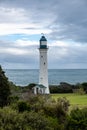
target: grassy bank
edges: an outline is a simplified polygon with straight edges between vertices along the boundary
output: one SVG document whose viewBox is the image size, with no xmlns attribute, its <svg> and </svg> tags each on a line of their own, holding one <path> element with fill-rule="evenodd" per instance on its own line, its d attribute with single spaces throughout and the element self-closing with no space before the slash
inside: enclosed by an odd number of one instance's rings
<svg viewBox="0 0 87 130">
<path fill-rule="evenodd" d="M 57 100 L 57 98 L 61 97 L 65 97 L 69 100 L 71 107 L 73 107 L 77 106 L 81 108 L 86 107 L 87 107 L 87 94 L 82 95 L 76 94 L 51 94 L 53 99 Z"/>
</svg>

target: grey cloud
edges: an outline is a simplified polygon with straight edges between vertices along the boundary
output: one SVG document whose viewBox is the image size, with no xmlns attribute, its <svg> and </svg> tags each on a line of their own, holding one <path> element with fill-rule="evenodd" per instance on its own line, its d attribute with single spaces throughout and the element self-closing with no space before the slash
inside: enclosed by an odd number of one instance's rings
<svg viewBox="0 0 87 130">
<path fill-rule="evenodd" d="M 87 56 L 87 52 L 86 50 L 87 46 L 85 43 L 84 46 L 82 44 L 78 44 L 78 46 L 74 46 L 74 45 L 72 46 L 68 45 L 69 43 L 66 45 L 68 46 L 50 46 L 48 52 L 48 62 L 49 66 L 47 67 L 52 68 L 76 68 L 74 67 L 80 68 L 85 67 L 86 69 L 87 63 L 87 59 L 86 54 Z M 19 64 L 21 68 L 25 66 L 25 68 L 39 68 L 39 51 L 38 51 L 36 46 L 34 47 L 35 46 L 31 46 L 27 47 L 24 47 L 24 49 L 25 50 L 29 49 L 28 50 L 28 51 L 32 50 L 32 53 L 31 54 L 23 55 L 16 55 L 8 54 L 4 52 L 2 53 L 4 54 L 0 54 L 0 61 L 4 67 L 4 68 L 8 67 L 7 68 L 19 68 L 18 66 Z M 20 48 L 20 46 L 17 48 L 23 49 L 23 48 Z M 6 49 L 7 47 L 6 45 L 6 47 L 4 46 Z M 12 64 L 12 67 L 11 66 Z"/>
<path fill-rule="evenodd" d="M 49 29 L 52 31 L 51 33 L 47 35 L 50 40 L 53 41 L 51 40 L 58 41 L 56 40 L 65 41 L 74 41 L 78 43 L 87 43 L 87 0 L 43 0 L 45 1 L 37 0 L 0 0 L 0 7 L 8 8 L 10 9 L 14 8 L 15 10 L 18 9 L 22 9 L 24 10 L 23 17 L 25 19 L 19 19 L 17 22 L 19 21 L 29 23 L 37 23 L 41 25 L 40 27 Z M 75 47 L 77 46 L 64 48 L 67 49 L 67 54 L 65 55 L 60 54 L 60 50 L 63 54 L 63 48 L 54 46 L 55 47 L 50 48 L 48 54 L 49 64 L 50 68 L 64 68 L 64 67 L 68 68 L 73 67 L 77 67 L 82 68 L 82 66 L 85 67 L 87 66 L 87 57 L 86 59 L 87 54 L 86 50 L 87 46 L 83 47 L 83 44 L 82 46 L 77 48 Z M 32 54 L 28 55 L 21 55 L 17 56 L 13 55 L 5 54 L 5 51 L 3 55 L 1 54 L 0 58 L 1 62 L 6 63 L 14 64 L 16 65 L 18 63 L 24 66 L 24 61 L 26 65 L 31 64 L 32 67 L 37 66 L 38 62 L 39 55 L 37 51 L 33 51 L 33 49 L 37 49 L 36 45 L 32 47 L 28 46 L 30 47 L 18 47 L 16 48 L 27 50 L 32 50 Z M 10 46 L 8 47 L 14 47 L 15 45 L 15 43 L 5 43 L 1 41 L 0 43 L 0 47 L 8 48 L 6 47 Z M 2 16 L 1 19 L 2 19 L 1 22 L 16 22 L 16 20 L 12 19 L 11 21 L 11 17 L 7 18 L 5 15 L 4 19 Z M 36 29 L 34 28 L 28 28 L 28 27 L 25 29 Z M 71 43 L 69 44 L 73 44 L 75 43 Z"/>
<path fill-rule="evenodd" d="M 87 49 L 87 44 L 84 44 L 84 47 L 82 44 L 78 44 L 81 46 L 73 46 L 75 45 L 71 46 L 73 45 L 70 46 L 64 46 L 64 50 L 65 48 L 66 52 L 63 51 L 63 47 L 55 46 L 54 48 L 53 46 L 49 48 L 48 56 L 49 64 L 49 68 L 86 68 L 87 64 L 87 54 L 86 47 Z M 70 43 L 66 44 L 68 45 Z M 50 57 L 51 55 L 51 59 Z"/>
<path fill-rule="evenodd" d="M 33 55 L 33 57 L 29 56 L 20 56 L 8 55 L 4 55 L 3 63 L 4 62 L 6 62 L 11 63 L 9 62 L 14 63 L 22 63 L 20 64 L 26 63 L 24 64 L 28 63 L 26 64 L 30 63 L 28 64 L 35 63 L 37 61 L 37 57 L 36 59 Z M 1 56 L 0 58 L 1 60 Z"/>
<path fill-rule="evenodd" d="M 34 1 L 36 0 L 29 1 L 31 0 L 22 0 L 22 3 L 21 0 L 16 0 L 14 1 L 8 0 L 6 1 L 2 1 L 1 3 L 1 7 L 10 8 L 20 9 L 24 9 L 26 12 L 26 14 L 23 14 L 28 18 L 29 18 L 28 20 L 32 19 L 30 20 L 34 23 L 40 23 L 40 25 L 42 21 L 42 23 L 46 23 L 52 20 L 50 19 L 54 16 L 51 14 L 53 14 L 51 9 L 53 1 L 53 0 L 52 1 L 48 0 L 48 2 L 45 0 L 44 1 L 38 0 Z M 29 22 L 31 21 L 26 21 Z"/>
<path fill-rule="evenodd" d="M 0 47 L 3 47 L 14 46 L 14 42 L 10 42 L 2 40 L 0 40 Z"/>
<path fill-rule="evenodd" d="M 85 0 L 61 0 L 63 1 L 57 0 L 43 0 L 45 1 L 37 0 L 31 0 L 33 1 L 27 0 L 17 0 L 13 1 L 11 0 L 7 0 L 5 1 L 1 1 L 2 8 L 3 7 L 7 7 L 11 8 L 24 9 L 26 13 L 27 14 L 24 14 L 27 19 L 26 20 L 27 22 L 31 22 L 41 24 L 43 29 L 44 28 L 47 27 L 48 29 L 50 28 L 52 32 L 49 37 L 52 39 L 61 40 L 67 40 L 72 39 L 73 41 L 80 42 L 87 42 L 87 35 L 86 37 L 87 32 L 86 27 L 87 29 L 87 1 Z M 22 21 L 21 19 L 20 21 Z"/>
<path fill-rule="evenodd" d="M 80 1 L 82 0 L 72 0 L 74 1 L 67 0 L 63 0 L 65 1 L 61 1 L 60 8 L 58 8 L 56 7 L 55 11 L 56 15 L 58 12 L 57 18 L 54 23 L 55 26 L 52 29 L 52 31 L 51 38 L 59 40 L 63 39 L 66 40 L 72 39 L 73 41 L 80 42 L 87 42 L 87 36 L 86 38 L 87 31 L 86 26 L 87 28 L 87 2 L 86 0 Z M 60 26 L 57 26 L 58 25 Z"/>
<path fill-rule="evenodd" d="M 0 41 L 0 63 L 4 64 L 7 63 L 11 63 L 11 64 L 15 63 L 13 64 L 20 63 L 21 65 L 25 63 L 25 67 L 27 63 L 28 64 L 32 66 L 31 64 L 37 64 L 39 56 L 38 57 L 39 53 L 38 51 L 37 53 L 37 47 L 36 46 L 32 46 L 22 47 L 18 46 L 17 49 L 19 49 L 19 52 L 21 49 L 26 52 L 27 51 L 31 53 L 26 53 L 25 55 L 23 54 L 19 54 L 18 52 L 18 50 L 14 52 L 9 53 L 9 50 L 7 51 L 1 51 L 3 47 L 3 50 L 9 49 L 9 48 L 13 48 L 13 52 L 14 50 L 16 42 L 15 44 L 15 42 L 11 43 L 10 42 Z M 16 54 L 14 53 L 18 53 L 18 54 Z"/>
</svg>

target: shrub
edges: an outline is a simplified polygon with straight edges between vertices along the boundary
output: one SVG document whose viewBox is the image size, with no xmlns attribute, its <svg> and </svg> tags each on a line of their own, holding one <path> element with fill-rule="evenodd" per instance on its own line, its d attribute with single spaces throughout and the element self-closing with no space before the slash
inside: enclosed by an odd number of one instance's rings
<svg viewBox="0 0 87 130">
<path fill-rule="evenodd" d="M 43 111 L 44 109 L 44 114 L 51 117 L 55 118 L 56 116 L 56 105 L 54 104 L 46 104 L 45 106 L 44 104 Z"/>
<path fill-rule="evenodd" d="M 57 100 L 57 104 L 63 108 L 65 112 L 67 112 L 70 105 L 69 100 L 66 99 L 66 97 L 61 97 L 63 98 L 58 98 Z"/>
<path fill-rule="evenodd" d="M 27 102 L 23 101 L 19 101 L 17 104 L 18 110 L 19 112 L 30 111 L 30 106 Z"/>
<path fill-rule="evenodd" d="M 8 107 L 4 107 L 3 109 L 0 109 L 0 130 L 33 130 L 29 128 L 31 127 L 28 126 L 28 124 L 24 124 L 25 119 L 24 119 L 22 114 L 19 114 L 16 110 L 12 110 L 12 109 Z"/>
<path fill-rule="evenodd" d="M 70 116 L 68 119 L 66 129 L 71 130 L 87 130 L 87 109 L 85 108 L 83 109 L 79 110 L 81 109 L 76 109 L 71 111 Z"/>
<path fill-rule="evenodd" d="M 77 92 L 78 94 L 83 95 L 85 94 L 85 92 L 83 88 L 79 88 Z"/>
<path fill-rule="evenodd" d="M 30 101 L 18 101 L 12 104 L 8 107 L 3 107 L 3 109 L 0 109 L 0 130 L 64 130 L 64 126 L 66 122 L 67 116 L 68 107 L 68 103 L 67 99 L 63 98 L 59 99 L 58 100 L 57 102 L 52 100 L 48 95 L 39 95 L 34 97 L 32 97 Z"/>
<path fill-rule="evenodd" d="M 58 102 L 50 102 L 45 104 L 43 108 L 44 114 L 47 116 L 49 116 L 53 118 L 57 118 L 57 119 L 59 123 L 60 121 L 61 125 L 63 125 L 62 122 L 63 124 L 65 122 L 66 118 L 69 105 L 69 101 L 65 98 L 60 98 L 56 101 Z"/>
<path fill-rule="evenodd" d="M 71 85 L 67 83 L 64 82 L 60 83 L 60 85 L 50 85 L 50 93 L 72 93 L 73 92 L 72 85 Z"/>
<path fill-rule="evenodd" d="M 60 129 L 58 130 L 64 130 L 59 128 L 61 128 L 61 124 L 59 124 L 56 118 L 48 117 L 43 114 L 43 112 L 39 112 L 37 113 L 32 111 L 30 112 L 26 111 L 22 113 L 20 113 L 16 110 L 14 110 L 9 107 L 5 107 L 2 109 L 0 109 L 0 130 L 56 130 Z"/>
<path fill-rule="evenodd" d="M 9 99 L 10 100 L 10 104 L 16 103 L 19 99 L 19 97 L 17 96 L 10 96 Z"/>
<path fill-rule="evenodd" d="M 52 123 L 51 125 L 52 121 L 50 123 L 50 121 L 44 114 L 40 112 L 36 113 L 37 112 L 31 112 L 29 113 L 27 112 L 22 113 L 24 114 L 23 118 L 26 119 L 24 123 L 29 125 L 33 130 L 54 130 Z M 56 128 L 55 130 L 57 130 Z"/>
</svg>

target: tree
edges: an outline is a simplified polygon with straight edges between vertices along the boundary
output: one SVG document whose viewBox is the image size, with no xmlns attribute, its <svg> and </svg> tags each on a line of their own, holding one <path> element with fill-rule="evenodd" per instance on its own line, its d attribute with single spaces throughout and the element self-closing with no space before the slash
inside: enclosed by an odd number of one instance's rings
<svg viewBox="0 0 87 130">
<path fill-rule="evenodd" d="M 10 87 L 8 79 L 5 75 L 5 72 L 3 71 L 1 65 L 0 67 L 0 107 L 2 107 L 8 104 L 9 102 L 10 91 Z"/>
</svg>

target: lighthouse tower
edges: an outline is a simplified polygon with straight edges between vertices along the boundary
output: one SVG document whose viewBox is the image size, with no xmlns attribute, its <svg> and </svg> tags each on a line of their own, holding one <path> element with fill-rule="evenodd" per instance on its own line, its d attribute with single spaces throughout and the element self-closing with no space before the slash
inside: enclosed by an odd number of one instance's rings
<svg viewBox="0 0 87 130">
<path fill-rule="evenodd" d="M 39 77 L 39 84 L 44 86 L 45 88 L 44 94 L 45 92 L 45 94 L 49 94 L 49 90 L 48 81 L 48 69 L 47 65 L 48 67 L 47 62 L 47 53 L 48 49 L 47 44 L 47 40 L 44 35 L 43 35 L 40 40 L 39 53 L 40 51 L 40 64 Z"/>
</svg>

